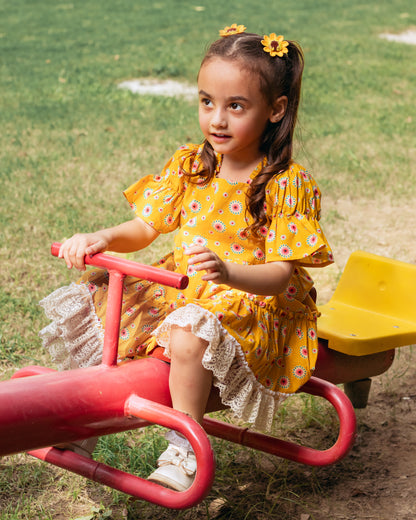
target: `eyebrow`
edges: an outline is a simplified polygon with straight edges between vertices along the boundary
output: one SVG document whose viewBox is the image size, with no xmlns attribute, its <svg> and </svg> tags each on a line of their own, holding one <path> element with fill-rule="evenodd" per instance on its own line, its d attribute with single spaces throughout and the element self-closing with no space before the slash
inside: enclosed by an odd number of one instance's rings
<svg viewBox="0 0 416 520">
<path fill-rule="evenodd" d="M 243 96 L 237 96 L 239 95 L 235 96 L 232 96 L 228 98 L 227 97 L 227 101 L 232 102 L 242 101 L 245 102 L 249 102 L 249 99 L 248 99 Z M 204 97 L 211 98 L 213 97 L 208 93 L 201 89 L 200 91 L 199 89 L 199 95 Z"/>
</svg>

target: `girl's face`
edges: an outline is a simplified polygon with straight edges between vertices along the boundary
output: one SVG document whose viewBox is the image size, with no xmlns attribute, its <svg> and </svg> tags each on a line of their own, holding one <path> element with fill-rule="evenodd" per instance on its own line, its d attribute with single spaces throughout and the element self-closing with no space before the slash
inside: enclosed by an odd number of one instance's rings
<svg viewBox="0 0 416 520">
<path fill-rule="evenodd" d="M 261 159 L 262 155 L 259 150 L 262 136 L 268 121 L 277 122 L 283 117 L 287 102 L 285 96 L 278 99 L 273 107 L 268 104 L 260 90 L 259 83 L 251 73 L 240 66 L 237 61 L 225 60 L 221 58 L 211 58 L 201 67 L 198 78 L 199 104 L 199 121 L 202 132 L 215 151 L 222 154 L 229 159 L 248 164 Z"/>
</svg>

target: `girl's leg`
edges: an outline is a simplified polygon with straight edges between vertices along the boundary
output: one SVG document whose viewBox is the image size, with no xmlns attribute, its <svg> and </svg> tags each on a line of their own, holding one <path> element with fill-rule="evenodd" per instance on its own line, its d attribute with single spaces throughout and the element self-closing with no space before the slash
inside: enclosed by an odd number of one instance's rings
<svg viewBox="0 0 416 520">
<path fill-rule="evenodd" d="M 203 418 L 212 386 L 212 372 L 204 368 L 202 364 L 202 358 L 208 344 L 206 341 L 196 336 L 189 331 L 181 328 L 172 328 L 170 350 L 171 348 L 171 366 L 170 371 L 169 384 L 173 408 L 180 411 L 188 414 L 197 422 L 202 423 Z"/>
<path fill-rule="evenodd" d="M 212 373 L 202 366 L 202 358 L 208 343 L 185 329 L 177 328 L 172 328 L 170 348 L 171 352 L 171 364 L 169 382 L 173 408 L 189 415 L 201 424 L 203 418 L 212 386 Z M 194 479 L 196 468 L 196 459 L 191 446 L 187 440 L 176 432 L 169 431 L 167 437 L 170 442 L 167 450 L 158 458 L 158 468 L 148 478 L 153 481 L 172 488 L 178 491 L 183 491 L 190 487 Z"/>
</svg>

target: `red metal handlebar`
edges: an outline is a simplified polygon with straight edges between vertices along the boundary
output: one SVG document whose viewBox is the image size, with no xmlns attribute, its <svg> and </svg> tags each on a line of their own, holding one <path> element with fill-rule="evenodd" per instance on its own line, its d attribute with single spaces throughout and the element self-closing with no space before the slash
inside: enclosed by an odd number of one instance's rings
<svg viewBox="0 0 416 520">
<path fill-rule="evenodd" d="M 117 271 L 123 274 L 143 279 L 180 289 L 185 289 L 189 281 L 188 277 L 179 273 L 168 271 L 163 269 L 116 257 L 102 253 L 98 253 L 94 255 L 87 255 L 85 258 L 85 264 Z M 56 242 L 51 245 L 51 252 L 53 256 L 58 256 L 61 244 Z"/>
<path fill-rule="evenodd" d="M 187 287 L 189 280 L 187 276 L 182 274 L 147 265 L 115 257 L 107 254 L 98 253 L 94 255 L 87 255 L 84 260 L 87 265 L 106 268 L 110 275 L 108 298 L 108 304 L 106 314 L 106 324 L 104 335 L 104 342 L 102 364 L 109 366 L 115 366 L 117 362 L 118 341 L 119 335 L 123 286 L 123 279 L 127 275 L 170 286 L 179 289 L 183 289 Z M 58 257 L 61 245 L 60 243 L 53 243 L 51 247 L 51 254 Z"/>
</svg>

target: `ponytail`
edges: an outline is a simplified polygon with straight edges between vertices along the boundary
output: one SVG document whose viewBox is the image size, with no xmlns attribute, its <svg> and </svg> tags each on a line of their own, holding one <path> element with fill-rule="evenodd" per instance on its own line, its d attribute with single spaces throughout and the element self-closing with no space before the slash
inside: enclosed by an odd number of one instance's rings
<svg viewBox="0 0 416 520">
<path fill-rule="evenodd" d="M 255 222 L 249 228 L 256 233 L 260 227 L 268 224 L 264 205 L 266 186 L 273 177 L 287 170 L 292 160 L 293 144 L 293 139 L 300 99 L 302 74 L 304 65 L 303 54 L 299 46 L 293 42 L 289 42 L 288 54 L 279 61 L 283 62 L 286 70 L 281 76 L 281 88 L 274 99 L 280 96 L 287 96 L 288 102 L 284 117 L 277 123 L 268 122 L 260 148 L 267 158 L 267 163 L 254 179 L 247 194 L 248 200 L 248 209 Z M 269 58 L 273 60 L 278 58 Z"/>
</svg>

